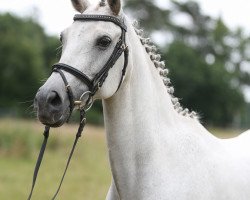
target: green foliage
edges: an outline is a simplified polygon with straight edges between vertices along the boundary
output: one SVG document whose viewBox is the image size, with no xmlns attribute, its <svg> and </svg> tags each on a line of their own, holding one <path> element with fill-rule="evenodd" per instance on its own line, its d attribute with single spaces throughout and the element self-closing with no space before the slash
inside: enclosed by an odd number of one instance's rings
<svg viewBox="0 0 250 200">
<path fill-rule="evenodd" d="M 150 0 L 127 0 L 125 3 L 125 9 L 127 8 L 132 14 L 136 19 L 140 19 L 141 25 L 148 30 L 163 30 L 163 28 L 166 28 L 166 21 L 168 21 L 170 12 L 169 10 L 165 10 L 161 9 L 156 6 L 155 7 L 154 1 Z M 154 20 L 152 20 L 152 18 L 157 19 L 157 23 L 156 24 Z M 148 12 L 149 10 L 150 7 L 150 12 Z"/>
<path fill-rule="evenodd" d="M 47 65 L 52 63 L 55 57 L 53 53 L 53 58 L 50 52 L 58 46 L 57 40 L 53 37 L 46 36 L 41 26 L 32 19 L 30 18 L 21 19 L 15 16 L 8 14 L 0 15 L 0 67 L 0 112 L 6 111 L 8 112 L 13 109 L 21 108 L 21 111 L 25 111 L 29 105 L 22 102 L 28 102 L 32 105 L 32 100 L 36 92 L 40 85 L 41 80 L 45 78 L 50 68 Z"/>
<path fill-rule="evenodd" d="M 142 26 L 152 35 L 155 31 L 161 32 L 165 37 L 171 36 L 168 45 L 161 47 L 161 51 L 171 71 L 171 78 L 176 90 L 176 95 L 182 99 L 182 103 L 187 107 L 200 113 L 204 122 L 209 124 L 224 125 L 232 124 L 234 120 L 235 116 L 244 116 L 240 113 L 245 109 L 245 104 L 241 89 L 245 85 L 250 85 L 250 73 L 246 70 L 244 70 L 245 66 L 250 64 L 250 36 L 246 36 L 242 29 L 230 30 L 226 25 L 221 18 L 215 19 L 202 13 L 201 9 L 198 3 L 194 1 L 181 2 L 172 0 L 171 5 L 169 9 L 158 7 L 156 1 L 146 0 L 129 0 L 125 2 L 125 9 L 141 22 Z M 50 66 L 58 60 L 57 48 L 60 44 L 57 38 L 46 35 L 42 27 L 33 18 L 21 18 L 8 14 L 1 14 L 0 20 L 0 116 L 11 112 L 17 115 L 23 115 L 27 116 L 30 112 L 29 107 L 32 103 L 35 94 L 38 88 L 42 85 L 41 81 L 48 77 L 50 73 Z M 101 102 L 97 102 L 88 115 L 88 121 L 92 123 L 103 124 Z M 179 15 L 185 15 L 188 20 L 186 24 L 179 23 L 174 18 Z M 74 120 L 79 120 L 77 115 Z"/>
<path fill-rule="evenodd" d="M 230 30 L 225 24 L 221 18 L 215 19 L 203 14 L 198 3 L 194 1 L 189 1 L 183 2 L 171 0 L 171 9 L 159 8 L 154 1 L 146 2 L 130 0 L 127 4 L 127 9 L 133 16 L 134 12 L 142 25 L 148 25 L 147 29 L 150 34 L 155 32 L 156 26 L 150 24 L 158 24 L 161 28 L 162 33 L 166 37 L 172 36 L 172 39 L 168 46 L 161 46 L 161 50 L 170 70 L 170 76 L 173 84 L 176 90 L 176 96 L 181 98 L 184 106 L 199 112 L 204 122 L 209 124 L 225 126 L 233 123 L 235 116 L 239 116 L 245 107 L 245 103 L 241 88 L 242 84 L 250 84 L 250 76 L 249 72 L 242 70 L 243 64 L 249 63 L 250 57 L 249 51 L 250 47 L 250 38 L 244 35 L 242 29 L 234 31 Z M 174 19 L 179 15 L 185 15 L 187 20 L 186 24 L 180 23 Z M 143 13 L 137 12 L 137 7 L 143 4 Z M 165 17 L 158 15 L 162 13 Z M 151 16 L 146 19 L 145 16 Z"/>
<path fill-rule="evenodd" d="M 181 101 L 185 107 L 201 112 L 202 119 L 207 123 L 215 125 L 226 125 L 232 121 L 232 117 L 240 112 L 244 103 L 243 97 L 240 89 L 230 84 L 231 76 L 226 70 L 219 65 L 215 64 L 210 66 L 201 58 L 197 56 L 196 50 L 185 45 L 184 43 L 176 41 L 171 44 L 166 55 L 168 59 L 168 64 L 171 71 L 170 76 L 173 83 L 176 89 L 176 95 L 179 97 L 185 97 Z"/>
<path fill-rule="evenodd" d="M 247 109 L 243 109 L 245 110 L 241 113 L 241 116 L 240 116 L 242 120 L 241 121 L 241 126 L 244 128 L 249 128 L 250 116 L 250 103 L 247 103 L 246 108 Z"/>
<path fill-rule="evenodd" d="M 87 121 L 90 123 L 98 125 L 103 125 L 104 121 L 103 123 L 103 115 L 102 110 L 103 112 L 102 106 L 102 102 L 100 101 L 96 101 L 93 106 L 93 107 L 90 112 L 87 112 Z"/>
</svg>

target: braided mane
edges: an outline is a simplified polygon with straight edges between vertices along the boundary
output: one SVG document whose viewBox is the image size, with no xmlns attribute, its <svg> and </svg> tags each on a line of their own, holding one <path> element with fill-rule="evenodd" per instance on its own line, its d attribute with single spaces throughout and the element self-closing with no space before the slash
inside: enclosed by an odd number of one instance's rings
<svg viewBox="0 0 250 200">
<path fill-rule="evenodd" d="M 143 35 L 143 29 L 140 28 L 139 25 L 138 21 L 134 21 L 132 25 L 142 44 L 144 46 L 147 53 L 150 57 L 151 60 L 154 64 L 156 68 L 159 72 L 160 77 L 162 78 L 163 82 L 167 89 L 167 91 L 171 97 L 171 100 L 175 110 L 180 114 L 184 116 L 187 116 L 191 118 L 195 118 L 197 119 L 199 118 L 197 113 L 193 111 L 191 112 L 186 108 L 184 109 L 181 105 L 179 101 L 179 99 L 174 96 L 174 88 L 175 87 L 171 86 L 171 82 L 170 78 L 168 78 L 169 71 L 166 67 L 164 61 L 161 61 L 161 56 L 158 52 L 158 51 L 157 47 L 153 44 L 150 38 L 145 38 Z M 101 0 L 99 4 L 101 6 L 105 6 L 105 4 L 106 0 Z"/>
<path fill-rule="evenodd" d="M 179 101 L 179 99 L 174 96 L 174 88 L 171 84 L 170 78 L 168 78 L 169 71 L 166 67 L 164 61 L 161 61 L 161 55 L 157 53 L 158 51 L 157 47 L 153 44 L 150 38 L 145 38 L 143 35 L 143 29 L 140 28 L 139 25 L 138 21 L 134 21 L 133 24 L 134 29 L 140 40 L 151 60 L 154 64 L 156 68 L 159 72 L 160 77 L 162 78 L 163 82 L 167 89 L 167 91 L 171 97 L 171 100 L 175 110 L 180 114 L 184 116 L 187 116 L 191 118 L 199 118 L 197 113 L 193 111 L 191 112 L 186 108 L 184 109 L 181 105 Z"/>
</svg>

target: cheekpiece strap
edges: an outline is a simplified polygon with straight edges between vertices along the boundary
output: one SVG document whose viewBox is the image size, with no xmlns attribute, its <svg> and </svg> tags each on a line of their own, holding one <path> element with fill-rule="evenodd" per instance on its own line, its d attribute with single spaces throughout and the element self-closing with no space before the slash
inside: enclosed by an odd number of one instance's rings
<svg viewBox="0 0 250 200">
<path fill-rule="evenodd" d="M 73 21 L 103 21 L 112 22 L 119 26 L 124 30 L 127 31 L 127 27 L 124 23 L 124 22 L 119 19 L 119 18 L 111 16 L 105 15 L 88 15 L 80 14 L 76 14 L 73 19 L 75 20 Z"/>
</svg>

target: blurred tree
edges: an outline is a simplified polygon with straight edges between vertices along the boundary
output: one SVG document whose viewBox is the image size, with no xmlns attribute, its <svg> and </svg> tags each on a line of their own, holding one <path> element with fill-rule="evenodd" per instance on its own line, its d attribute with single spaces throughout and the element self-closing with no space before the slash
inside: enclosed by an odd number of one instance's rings
<svg viewBox="0 0 250 200">
<path fill-rule="evenodd" d="M 46 36 L 42 27 L 31 18 L 22 19 L 10 14 L 2 14 L 0 17 L 0 90 L 0 112 L 18 111 L 20 107 L 23 112 L 28 106 L 32 104 L 32 101 L 42 79 L 46 77 L 46 72 L 50 71 L 49 65 L 53 62 L 54 54 L 49 53 L 58 46 L 57 40 L 53 37 Z"/>
<path fill-rule="evenodd" d="M 125 1 L 125 9 L 126 7 L 135 19 L 140 19 L 141 24 L 147 31 L 158 30 L 162 30 L 166 29 L 169 18 L 170 11 L 161 9 L 160 8 L 156 6 L 155 1 L 149 0 L 129 0 Z M 153 16 L 155 20 L 152 19 L 152 15 Z M 156 24 L 156 20 L 157 18 L 157 22 Z"/>
<path fill-rule="evenodd" d="M 155 1 L 142 1 L 128 0 L 126 4 L 126 9 L 141 22 L 141 24 L 146 26 L 146 30 L 151 34 L 160 30 L 163 36 L 172 38 L 166 48 L 160 45 L 164 60 L 167 60 L 167 65 L 171 70 L 170 77 L 176 89 L 176 95 L 182 98 L 182 102 L 185 106 L 197 111 L 201 114 L 202 120 L 206 123 L 217 125 L 227 125 L 232 123 L 234 116 L 239 115 L 245 105 L 245 103 L 241 88 L 242 84 L 249 84 L 249 71 L 243 69 L 246 64 L 250 65 L 249 61 L 250 55 L 250 43 L 249 38 L 244 35 L 242 30 L 232 31 L 226 26 L 221 18 L 214 19 L 202 13 L 198 3 L 193 1 L 187 1 L 183 2 L 177 1 L 171 1 L 170 9 L 160 8 Z M 138 8 L 143 8 L 143 12 L 137 12 Z"/>
<path fill-rule="evenodd" d="M 60 44 L 58 38 L 46 35 L 42 27 L 32 18 L 21 18 L 8 14 L 2 14 L 0 17 L 0 93 L 0 115 L 30 116 L 32 112 L 33 99 L 38 89 L 42 84 L 42 81 L 46 79 L 51 72 L 51 66 L 59 59 L 61 51 Z M 97 102 L 88 114 L 88 121 L 92 123 L 99 124 L 103 124 L 101 102 Z M 78 120 L 78 116 L 73 117 L 73 121 Z"/>
<path fill-rule="evenodd" d="M 242 84 L 250 85 L 250 75 L 248 67 L 250 64 L 250 37 L 247 37 L 242 29 L 232 31 L 226 26 L 221 18 L 215 19 L 203 14 L 198 4 L 193 1 L 179 2 L 181 1 L 171 1 L 171 5 L 168 9 L 159 7 L 156 0 L 127 0 L 125 3 L 126 10 L 139 20 L 148 33 L 153 35 L 156 32 L 160 32 L 163 37 L 169 37 L 168 44 L 164 47 L 160 45 L 164 60 L 167 60 L 168 65 L 171 70 L 171 78 L 176 90 L 176 95 L 182 98 L 182 102 L 185 106 L 197 111 L 202 115 L 202 121 L 210 124 L 221 125 L 226 125 L 232 123 L 234 115 L 238 116 L 245 104 L 241 89 Z M 41 84 L 41 80 L 49 76 L 50 70 L 50 66 L 55 63 L 59 56 L 56 57 L 57 49 L 60 46 L 58 38 L 47 36 L 44 32 L 43 28 L 37 23 L 35 19 L 27 18 L 22 19 L 8 14 L 1 14 L 0 20 L 0 113 L 17 108 L 26 108 L 31 105 L 35 93 Z M 100 116 L 102 108 L 100 102 L 95 105 L 92 113 L 89 113 L 92 122 L 102 123 Z M 31 100 L 27 105 L 21 103 Z"/>
<path fill-rule="evenodd" d="M 226 69 L 219 66 L 209 66 L 202 57 L 196 56 L 200 53 L 194 49 L 179 41 L 175 41 L 170 46 L 167 53 L 169 69 L 171 70 L 170 77 L 176 89 L 176 96 L 181 97 L 181 101 L 184 106 L 200 112 L 203 121 L 210 124 L 223 126 L 231 123 L 234 115 L 239 114 L 240 110 L 244 104 L 244 99 L 242 93 L 238 87 L 233 87 L 230 83 L 231 79 L 231 75 L 227 73 Z"/>
</svg>

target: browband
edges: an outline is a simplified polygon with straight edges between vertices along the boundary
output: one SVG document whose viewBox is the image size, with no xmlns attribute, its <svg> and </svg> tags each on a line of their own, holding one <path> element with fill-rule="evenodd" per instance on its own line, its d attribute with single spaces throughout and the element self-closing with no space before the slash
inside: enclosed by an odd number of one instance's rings
<svg viewBox="0 0 250 200">
<path fill-rule="evenodd" d="M 119 26 L 126 31 L 127 31 L 127 27 L 124 23 L 124 22 L 119 19 L 119 18 L 111 16 L 103 15 L 90 15 L 76 14 L 73 19 L 75 20 L 73 21 L 103 21 L 112 22 Z"/>
</svg>

